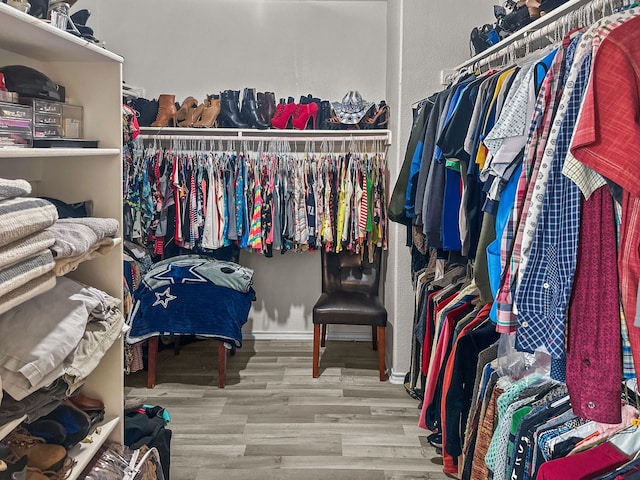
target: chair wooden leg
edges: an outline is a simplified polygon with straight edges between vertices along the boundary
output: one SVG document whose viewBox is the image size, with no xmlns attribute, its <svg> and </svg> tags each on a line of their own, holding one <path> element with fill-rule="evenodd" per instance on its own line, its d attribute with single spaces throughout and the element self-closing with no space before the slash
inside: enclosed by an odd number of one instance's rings
<svg viewBox="0 0 640 480">
<path fill-rule="evenodd" d="M 218 385 L 220 389 L 225 388 L 226 376 L 226 370 L 227 350 L 223 343 L 224 342 L 218 342 L 218 368 L 219 380 Z"/>
<path fill-rule="evenodd" d="M 147 377 L 147 388 L 155 388 L 155 373 L 157 356 L 158 348 L 158 336 L 155 336 L 148 339 L 148 364 L 147 368 L 148 372 Z"/>
<path fill-rule="evenodd" d="M 378 341 L 377 328 L 379 327 L 373 326 L 372 327 L 372 347 L 374 351 L 378 350 Z"/>
<path fill-rule="evenodd" d="M 320 346 L 321 328 L 320 324 L 314 324 L 314 329 L 313 352 L 313 361 L 312 372 L 313 378 L 318 378 L 319 374 L 319 358 Z"/>
<path fill-rule="evenodd" d="M 385 350 L 385 344 L 386 340 L 385 335 L 386 331 L 385 327 L 377 327 L 378 339 L 378 351 L 379 373 L 379 377 L 381 382 L 386 381 L 387 377 L 386 373 Z"/>
<path fill-rule="evenodd" d="M 327 324 L 322 324 L 321 331 L 321 347 L 325 347 L 326 345 L 326 338 Z"/>
</svg>

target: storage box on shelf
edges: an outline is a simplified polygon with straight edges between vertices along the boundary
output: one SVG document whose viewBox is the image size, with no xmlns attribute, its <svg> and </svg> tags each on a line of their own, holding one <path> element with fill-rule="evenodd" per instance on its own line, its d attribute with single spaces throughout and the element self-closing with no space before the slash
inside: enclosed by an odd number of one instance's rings
<svg viewBox="0 0 640 480">
<path fill-rule="evenodd" d="M 122 58 L 118 56 L 12 8 L 0 2 L 0 65 L 25 65 L 40 71 L 57 83 L 65 86 L 67 103 L 82 106 L 84 137 L 99 141 L 100 148 L 0 148 L 0 178 L 26 178 L 33 187 L 32 195 L 54 197 L 69 203 L 93 200 L 95 216 L 117 218 L 121 223 L 122 209 L 121 110 Z M 99 398 L 105 403 L 106 419 L 102 435 L 94 436 L 93 443 L 85 444 L 69 453 L 78 461 L 69 478 L 76 479 L 107 438 L 116 441 L 123 440 L 123 346 L 121 338 L 111 347 L 87 380 L 83 388 L 88 395 Z M 82 264 L 69 276 L 81 282 L 101 289 L 116 298 L 122 298 L 122 248 L 116 248 L 105 256 Z M 36 113 L 40 122 L 39 128 L 59 128 L 61 136 L 64 126 L 65 111 L 30 112 L 27 122 L 32 122 Z M 77 109 L 66 117 L 73 122 L 80 119 Z M 10 430 L 5 426 L 0 426 L 0 439 Z M 0 145 L 2 141 L 5 128 L 0 127 Z"/>
<path fill-rule="evenodd" d="M 34 136 L 35 138 L 46 137 L 60 137 L 62 130 L 62 104 L 55 105 L 55 102 L 50 102 L 33 99 L 33 114 Z"/>
<path fill-rule="evenodd" d="M 31 107 L 10 103 L 0 102 L 0 147 L 30 147 L 32 144 L 33 133 L 32 128 L 32 111 Z"/>
<path fill-rule="evenodd" d="M 65 138 L 72 138 L 79 139 L 83 138 L 83 108 L 80 106 L 71 105 L 67 104 L 63 104 L 62 123 L 62 136 Z"/>
<path fill-rule="evenodd" d="M 65 103 L 33 98 L 31 99 L 24 99 L 24 103 L 28 103 L 32 105 L 33 117 L 33 138 L 70 138 L 79 139 L 83 138 L 83 107 Z"/>
</svg>

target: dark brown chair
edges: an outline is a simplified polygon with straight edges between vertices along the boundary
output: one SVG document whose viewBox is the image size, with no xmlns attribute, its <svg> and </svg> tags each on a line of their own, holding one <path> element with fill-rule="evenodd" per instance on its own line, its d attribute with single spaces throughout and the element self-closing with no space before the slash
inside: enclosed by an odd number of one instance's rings
<svg viewBox="0 0 640 480">
<path fill-rule="evenodd" d="M 381 265 L 381 248 L 376 248 L 373 262 L 369 262 L 367 252 L 363 257 L 344 251 L 337 253 L 330 253 L 322 249 L 322 294 L 313 308 L 314 338 L 313 353 L 313 378 L 319 377 L 319 363 L 320 345 L 325 346 L 327 324 L 368 325 L 372 326 L 372 336 L 373 350 L 378 350 L 378 360 L 380 381 L 386 381 L 385 354 L 385 330 L 387 323 L 387 312 L 379 298 L 380 269 Z"/>
</svg>

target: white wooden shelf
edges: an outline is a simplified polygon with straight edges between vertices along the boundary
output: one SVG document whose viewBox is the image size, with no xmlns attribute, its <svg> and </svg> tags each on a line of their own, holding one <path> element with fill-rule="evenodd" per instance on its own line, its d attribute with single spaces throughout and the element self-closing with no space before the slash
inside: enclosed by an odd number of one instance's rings
<svg viewBox="0 0 640 480">
<path fill-rule="evenodd" d="M 66 89 L 66 101 L 83 107 L 84 118 L 83 127 L 85 137 L 99 142 L 100 148 L 0 148 L 0 178 L 25 179 L 32 185 L 32 196 L 51 197 L 69 203 L 92 200 L 96 216 L 116 219 L 122 224 L 122 57 L 6 5 L 0 2 L 0 65 L 25 65 L 41 72 Z M 77 478 L 107 438 L 120 443 L 123 439 L 123 415 L 124 393 L 123 339 L 119 338 L 107 351 L 98 364 L 84 381 L 83 389 L 86 394 L 104 401 L 107 421 L 101 428 L 101 434 L 93 436 L 93 443 L 77 445 L 70 454 L 78 461 L 70 478 Z M 107 255 L 82 264 L 72 275 L 75 280 L 100 289 L 122 301 L 122 247 L 116 247 Z M 0 427 L 0 434 L 4 435 L 10 429 L 9 425 Z"/>
<path fill-rule="evenodd" d="M 124 62 L 121 57 L 81 38 L 56 28 L 45 22 L 0 2 L 0 44 L 4 50 L 10 51 L 33 59 L 50 62 Z"/>
<path fill-rule="evenodd" d="M 76 460 L 77 463 L 68 478 L 72 480 L 77 479 L 87 465 L 117 426 L 119 422 L 119 418 L 116 417 L 107 421 L 99 427 L 100 429 L 100 433 L 95 433 L 91 435 L 92 441 L 91 443 L 80 443 L 75 446 L 69 451 L 69 455 Z"/>
<path fill-rule="evenodd" d="M 102 148 L 0 148 L 0 159 L 35 158 L 85 157 L 100 157 L 120 154 L 120 149 Z"/>
<path fill-rule="evenodd" d="M 0 441 L 4 438 L 10 433 L 21 423 L 26 419 L 26 415 L 11 421 L 4 425 L 0 426 Z"/>
</svg>

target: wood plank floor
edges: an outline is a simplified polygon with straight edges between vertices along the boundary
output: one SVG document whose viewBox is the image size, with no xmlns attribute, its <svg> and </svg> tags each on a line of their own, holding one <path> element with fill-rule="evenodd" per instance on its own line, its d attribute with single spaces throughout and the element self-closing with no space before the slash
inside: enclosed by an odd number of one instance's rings
<svg viewBox="0 0 640 480">
<path fill-rule="evenodd" d="M 447 478 L 442 472 L 441 459 L 425 439 L 427 432 L 417 426 L 419 412 L 417 402 L 406 393 L 403 386 L 378 382 L 377 356 L 368 343 L 328 341 L 321 358 L 320 377 L 314 380 L 311 375 L 312 341 L 245 341 L 244 346 L 228 359 L 226 389 L 217 388 L 217 344 L 213 341 L 200 341 L 183 346 L 177 357 L 170 348 L 162 351 L 158 355 L 155 389 L 146 389 L 146 370 L 126 377 L 125 394 L 129 403 L 138 401 L 167 407 L 171 415 L 172 445 L 171 480 L 246 480 L 257 479 L 284 480 L 439 480 Z"/>
</svg>

